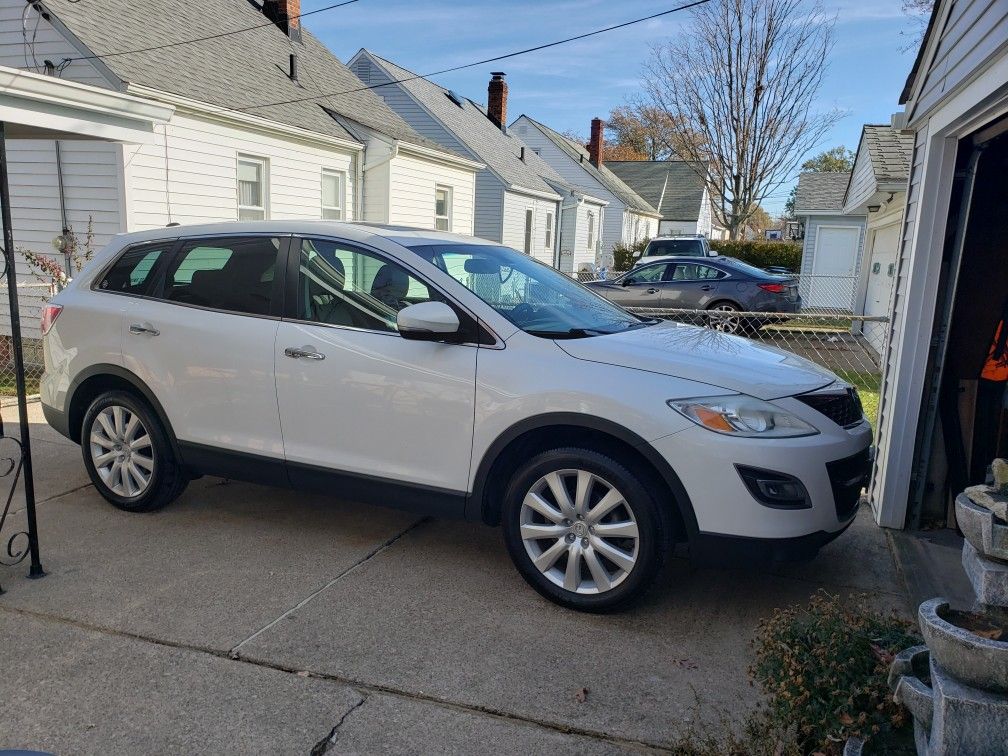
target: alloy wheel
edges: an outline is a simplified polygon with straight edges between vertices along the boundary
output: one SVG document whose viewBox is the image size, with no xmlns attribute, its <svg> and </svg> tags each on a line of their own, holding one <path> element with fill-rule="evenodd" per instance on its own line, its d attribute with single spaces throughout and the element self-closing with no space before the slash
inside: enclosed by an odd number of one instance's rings
<svg viewBox="0 0 1008 756">
<path fill-rule="evenodd" d="M 563 469 L 546 474 L 533 484 L 525 496 L 520 511 L 520 534 L 527 553 L 533 564 L 547 579 L 566 590 L 580 594 L 600 594 L 616 588 L 630 575 L 637 561 L 639 550 L 639 530 L 633 511 L 621 492 L 603 478 L 583 469 Z"/>
<path fill-rule="evenodd" d="M 101 410 L 92 424 L 90 436 L 90 446 L 91 460 L 102 482 L 116 495 L 125 498 L 134 498 L 143 494 L 150 485 L 154 469 L 153 445 L 149 433 L 138 415 L 126 407 L 119 405 L 112 405 Z"/>
<path fill-rule="evenodd" d="M 712 327 L 716 330 L 725 333 L 734 334 L 739 332 L 741 328 L 741 318 L 732 315 L 738 312 L 737 308 L 729 304 L 720 304 L 710 310 L 711 314 L 710 319 Z"/>
</svg>

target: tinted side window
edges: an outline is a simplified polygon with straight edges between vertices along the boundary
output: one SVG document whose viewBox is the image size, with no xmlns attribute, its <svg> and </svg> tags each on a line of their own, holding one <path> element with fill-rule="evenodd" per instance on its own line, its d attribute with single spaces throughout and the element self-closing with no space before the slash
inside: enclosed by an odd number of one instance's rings
<svg viewBox="0 0 1008 756">
<path fill-rule="evenodd" d="M 668 266 L 665 264 L 646 266 L 631 273 L 628 277 L 630 283 L 647 283 L 658 282 L 662 280 Z"/>
<path fill-rule="evenodd" d="M 157 262 L 174 243 L 163 245 L 146 245 L 127 250 L 119 258 L 105 273 L 97 283 L 97 288 L 108 291 L 136 294 L 145 294 L 151 281 L 151 274 Z"/>
<path fill-rule="evenodd" d="M 427 285 L 396 263 L 333 241 L 321 239 L 307 239 L 302 241 L 300 257 L 298 288 L 298 317 L 305 320 L 372 330 L 395 332 L 398 311 L 409 305 L 432 300 L 443 301 L 442 297 L 429 289 Z"/>
<path fill-rule="evenodd" d="M 281 239 L 273 237 L 240 237 L 234 238 L 195 239 L 184 242 L 168 269 L 165 278 L 164 298 L 171 301 L 229 311 L 259 315 L 269 315 L 274 295 L 274 282 Z"/>
</svg>

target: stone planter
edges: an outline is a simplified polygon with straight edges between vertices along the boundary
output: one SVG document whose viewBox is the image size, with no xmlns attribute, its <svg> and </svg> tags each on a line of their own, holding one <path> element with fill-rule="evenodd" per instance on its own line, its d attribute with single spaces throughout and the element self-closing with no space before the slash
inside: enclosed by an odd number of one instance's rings
<svg viewBox="0 0 1008 756">
<path fill-rule="evenodd" d="M 1008 525 L 998 518 L 991 509 L 977 504 L 970 498 L 970 492 L 974 489 L 968 489 L 966 493 L 960 494 L 956 500 L 956 514 L 957 522 L 967 542 L 980 554 L 989 558 L 1008 561 Z"/>
<path fill-rule="evenodd" d="M 949 608 L 947 601 L 937 598 L 921 603 L 918 614 L 921 631 L 931 653 L 932 661 L 937 661 L 941 668 L 962 682 L 981 689 L 1008 694 L 1008 642 L 997 641 L 984 638 L 951 623 L 944 618 Z"/>
</svg>

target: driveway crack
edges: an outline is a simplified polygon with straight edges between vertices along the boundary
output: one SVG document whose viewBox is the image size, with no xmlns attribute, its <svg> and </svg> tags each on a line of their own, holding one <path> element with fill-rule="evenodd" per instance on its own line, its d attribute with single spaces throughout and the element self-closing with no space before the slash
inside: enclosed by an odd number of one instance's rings
<svg viewBox="0 0 1008 756">
<path fill-rule="evenodd" d="M 335 745 L 338 739 L 338 732 L 340 728 L 352 713 L 364 705 L 367 701 L 367 696 L 363 695 L 361 699 L 346 712 L 342 716 L 326 737 L 321 740 L 314 746 L 310 752 L 310 756 L 321 756 L 330 750 L 331 747 Z"/>
<path fill-rule="evenodd" d="M 240 659 L 240 648 L 275 626 L 300 609 L 341 580 L 393 545 L 410 532 L 430 520 L 428 516 L 414 522 L 403 530 L 377 546 L 367 553 L 363 557 L 279 616 L 262 627 L 231 648 L 228 654 L 231 658 Z"/>
</svg>

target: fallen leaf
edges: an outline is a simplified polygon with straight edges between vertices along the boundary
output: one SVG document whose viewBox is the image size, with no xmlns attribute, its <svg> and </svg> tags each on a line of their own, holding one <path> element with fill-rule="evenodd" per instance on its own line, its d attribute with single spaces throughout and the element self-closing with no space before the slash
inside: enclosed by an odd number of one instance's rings
<svg viewBox="0 0 1008 756">
<path fill-rule="evenodd" d="M 997 628 L 982 630 L 980 629 L 972 630 L 973 634 L 991 640 L 1000 640 L 1003 633 L 1002 629 Z"/>
<path fill-rule="evenodd" d="M 587 699 L 589 691 L 589 688 L 583 687 L 576 690 L 574 698 L 577 703 L 584 703 Z"/>
<path fill-rule="evenodd" d="M 297 676 L 306 678 L 310 676 L 310 672 L 305 670 L 301 671 L 298 671 L 296 674 Z"/>
</svg>

